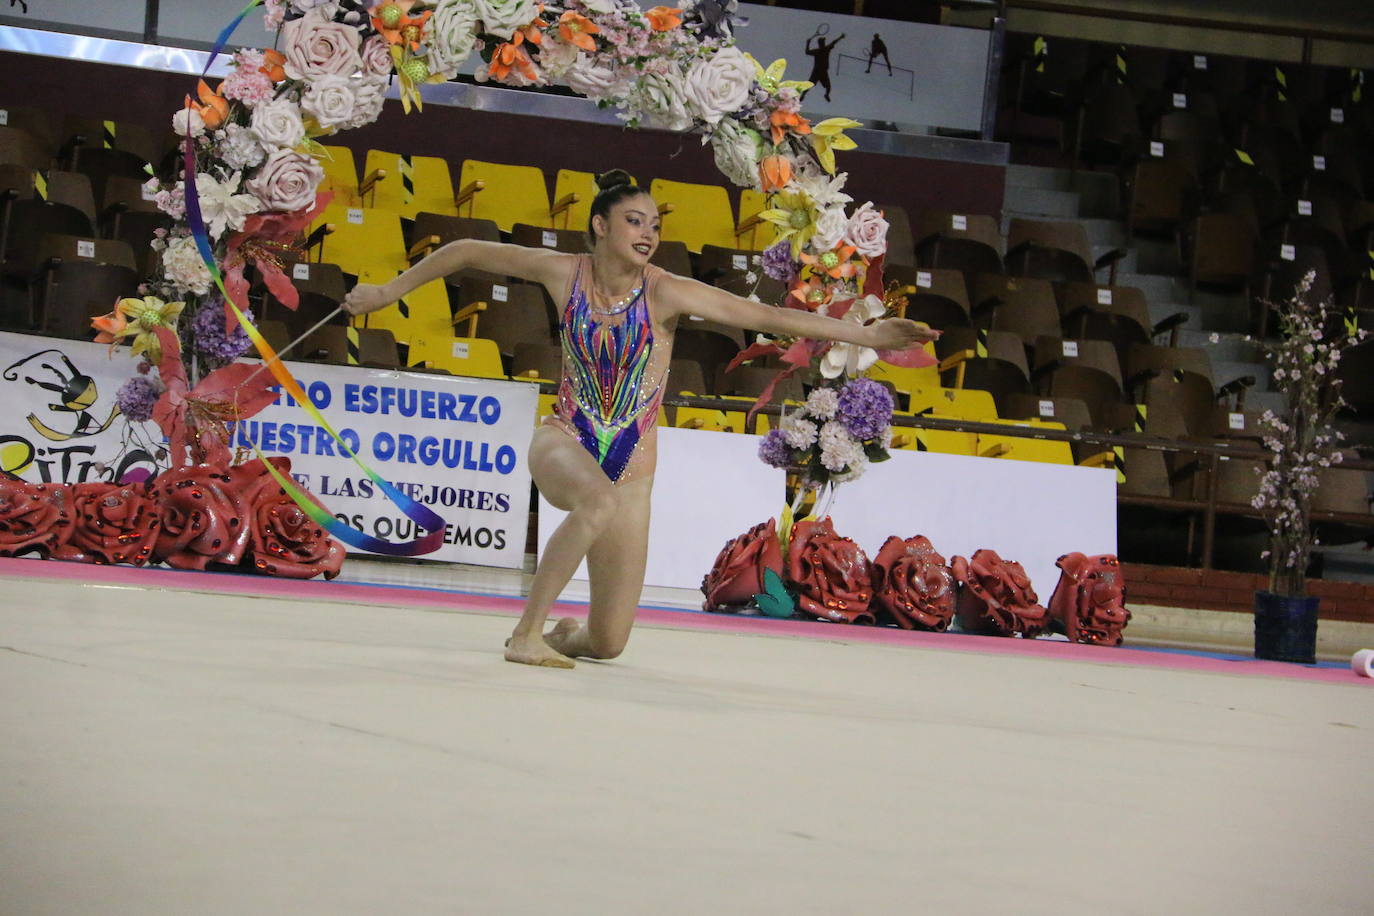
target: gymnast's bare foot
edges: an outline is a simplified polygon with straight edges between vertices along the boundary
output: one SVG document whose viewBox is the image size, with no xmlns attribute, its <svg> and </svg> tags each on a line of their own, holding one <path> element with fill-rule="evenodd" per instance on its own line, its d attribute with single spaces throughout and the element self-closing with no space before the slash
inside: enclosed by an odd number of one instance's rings
<svg viewBox="0 0 1374 916">
<path fill-rule="evenodd" d="M 504 657 L 507 661 L 529 665 L 570 669 L 575 667 L 574 661 L 551 648 L 539 633 L 515 635 L 507 641 Z"/>
<path fill-rule="evenodd" d="M 556 651 L 571 658 L 571 654 L 567 650 L 567 642 L 578 630 L 581 624 L 577 618 L 571 617 L 566 617 L 560 619 L 550 631 L 544 635 L 546 643 Z"/>
</svg>

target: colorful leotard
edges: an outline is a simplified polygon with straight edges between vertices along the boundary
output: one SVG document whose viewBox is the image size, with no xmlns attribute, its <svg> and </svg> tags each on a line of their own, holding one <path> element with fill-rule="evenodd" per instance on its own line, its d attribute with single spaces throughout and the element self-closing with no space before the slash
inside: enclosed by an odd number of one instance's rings
<svg viewBox="0 0 1374 916">
<path fill-rule="evenodd" d="M 672 334 L 656 341 L 651 303 L 661 269 L 648 265 L 639 295 L 613 314 L 593 309 L 586 288 L 590 271 L 589 257 L 580 256 L 561 321 L 562 377 L 554 412 L 544 421 L 574 436 L 599 464 L 613 484 L 654 471 L 656 429 L 665 378 L 671 358 Z"/>
</svg>

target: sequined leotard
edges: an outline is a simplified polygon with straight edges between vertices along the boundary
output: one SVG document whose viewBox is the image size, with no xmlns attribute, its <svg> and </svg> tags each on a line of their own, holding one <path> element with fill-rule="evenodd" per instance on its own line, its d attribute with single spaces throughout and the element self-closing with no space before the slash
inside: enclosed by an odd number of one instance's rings
<svg viewBox="0 0 1374 916">
<path fill-rule="evenodd" d="M 587 291 L 591 260 L 580 256 L 560 324 L 562 352 L 562 376 L 554 413 L 545 420 L 576 438 L 598 463 L 613 484 L 653 472 L 656 459 L 656 427 L 672 346 L 672 332 L 655 339 L 652 305 L 655 287 L 662 270 L 648 265 L 639 295 L 617 312 L 602 312 L 592 307 Z"/>
</svg>

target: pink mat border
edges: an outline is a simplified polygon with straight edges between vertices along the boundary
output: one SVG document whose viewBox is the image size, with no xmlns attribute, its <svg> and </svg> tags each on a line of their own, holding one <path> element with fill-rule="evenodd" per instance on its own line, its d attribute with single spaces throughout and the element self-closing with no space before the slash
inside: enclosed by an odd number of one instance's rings
<svg viewBox="0 0 1374 916">
<path fill-rule="evenodd" d="M 1002 639 L 962 634 L 909 631 L 884 627 L 854 627 L 819 622 L 697 613 L 641 607 L 637 620 L 653 626 L 751 635 L 838 639 L 848 642 L 1088 662 L 1237 675 L 1263 676 L 1341 684 L 1372 684 L 1374 680 L 1358 676 L 1349 668 L 1320 668 L 1241 658 L 1233 660 L 1184 653 L 1087 646 L 1058 641 Z M 244 575 L 119 566 L 105 566 L 21 558 L 0 558 L 0 577 L 28 578 L 283 598 L 460 611 L 519 616 L 523 602 L 518 598 L 415 587 L 281 579 Z M 559 602 L 554 610 L 556 616 L 586 616 L 587 605 Z"/>
</svg>

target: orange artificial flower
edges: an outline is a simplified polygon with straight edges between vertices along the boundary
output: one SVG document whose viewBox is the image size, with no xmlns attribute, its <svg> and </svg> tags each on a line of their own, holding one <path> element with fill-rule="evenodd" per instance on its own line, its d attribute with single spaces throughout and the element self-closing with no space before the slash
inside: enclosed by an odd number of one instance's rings
<svg viewBox="0 0 1374 916">
<path fill-rule="evenodd" d="M 774 145 L 780 144 L 789 128 L 799 135 L 806 135 L 811 133 L 810 123 L 797 112 L 789 112 L 782 109 L 774 109 L 770 116 L 771 133 Z"/>
<path fill-rule="evenodd" d="M 664 6 L 658 6 L 649 10 L 644 14 L 651 27 L 655 31 L 668 31 L 681 25 L 683 10 L 676 8 Z"/>
<path fill-rule="evenodd" d="M 803 281 L 800 281 L 792 287 L 788 294 L 789 298 L 796 300 L 799 305 L 792 307 L 799 307 L 811 311 L 815 311 L 822 306 L 828 305 L 832 297 L 832 292 L 827 283 L 823 282 L 820 277 L 813 275 Z"/>
<path fill-rule="evenodd" d="M 210 130 L 215 130 L 222 126 L 227 119 L 229 112 L 229 102 L 220 95 L 217 90 L 212 91 L 202 78 L 197 84 L 197 93 L 200 100 L 199 104 L 195 103 L 188 96 L 185 107 L 195 109 L 201 116 L 206 128 Z"/>
<path fill-rule="evenodd" d="M 532 82 L 537 80 L 538 74 L 523 44 L 523 34 L 517 31 L 513 41 L 499 45 L 494 52 L 488 67 L 488 76 L 494 80 L 504 80 L 513 69 Z"/>
<path fill-rule="evenodd" d="M 761 161 L 759 166 L 762 183 L 762 190 L 767 191 L 780 190 L 791 180 L 793 173 L 793 168 L 790 158 L 780 154 L 775 154 L 764 157 Z"/>
<path fill-rule="evenodd" d="M 856 250 L 853 246 L 842 244 L 837 248 L 814 257 L 804 252 L 800 256 L 801 261 L 811 267 L 813 271 L 823 272 L 833 279 L 850 278 L 856 275 L 859 266 L 851 259 Z"/>
<path fill-rule="evenodd" d="M 98 343 L 114 344 L 128 324 L 127 317 L 119 308 L 117 303 L 115 308 L 108 314 L 91 318 L 91 324 L 99 332 L 94 341 Z"/>
<path fill-rule="evenodd" d="M 282 82 L 287 78 L 284 68 L 286 60 L 282 53 L 274 49 L 266 49 L 263 53 L 264 62 L 260 70 L 270 78 L 274 84 Z"/>
<path fill-rule="evenodd" d="M 387 0 L 373 9 L 372 21 L 373 26 L 386 40 L 391 45 L 408 44 L 412 51 L 417 51 L 422 43 L 423 28 L 433 12 L 426 10 L 416 17 L 411 17 L 409 13 L 416 0 Z"/>
<path fill-rule="evenodd" d="M 563 13 L 558 22 L 560 36 L 564 42 L 572 44 L 590 53 L 595 53 L 596 45 L 592 35 L 600 32 L 599 27 L 588 19 L 572 10 L 568 10 Z"/>
</svg>

